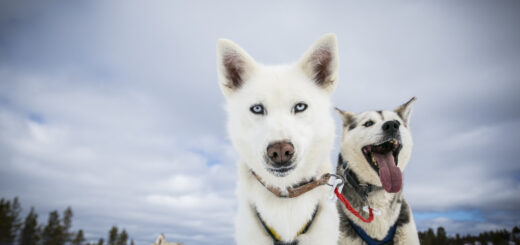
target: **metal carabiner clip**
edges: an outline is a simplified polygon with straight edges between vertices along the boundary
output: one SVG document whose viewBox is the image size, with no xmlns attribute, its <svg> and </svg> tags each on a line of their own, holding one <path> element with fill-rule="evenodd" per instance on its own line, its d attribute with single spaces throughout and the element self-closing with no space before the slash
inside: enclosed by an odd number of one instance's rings
<svg viewBox="0 0 520 245">
<path fill-rule="evenodd" d="M 335 189 L 338 188 L 338 192 L 341 193 L 345 182 L 345 180 L 343 177 L 343 176 L 335 174 L 329 174 L 329 176 L 334 177 L 332 185 L 330 182 L 329 184 L 330 180 L 329 178 L 329 182 L 326 184 L 332 187 L 331 190 L 329 194 L 329 199 L 331 202 L 335 202 L 337 199 L 337 197 L 335 193 Z"/>
<path fill-rule="evenodd" d="M 345 180 L 343 176 L 336 174 L 332 174 L 328 173 L 329 177 L 334 177 L 335 179 L 333 183 L 327 182 L 326 184 L 332 187 L 335 185 L 336 180 L 341 180 L 341 183 L 340 181 L 339 185 L 343 185 L 345 182 Z"/>
</svg>

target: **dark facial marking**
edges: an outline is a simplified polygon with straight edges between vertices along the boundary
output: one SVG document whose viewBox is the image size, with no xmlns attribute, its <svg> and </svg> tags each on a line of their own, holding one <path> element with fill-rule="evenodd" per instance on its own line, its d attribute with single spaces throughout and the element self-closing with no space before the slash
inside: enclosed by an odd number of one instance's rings
<svg viewBox="0 0 520 245">
<path fill-rule="evenodd" d="M 353 123 L 349 123 L 351 124 L 347 126 L 349 126 L 348 129 L 351 130 L 352 130 L 357 127 L 357 122 L 355 121 L 351 122 Z"/>
<path fill-rule="evenodd" d="M 377 113 L 379 113 L 381 117 L 381 118 L 384 122 L 383 112 L 380 110 L 378 110 Z"/>
</svg>

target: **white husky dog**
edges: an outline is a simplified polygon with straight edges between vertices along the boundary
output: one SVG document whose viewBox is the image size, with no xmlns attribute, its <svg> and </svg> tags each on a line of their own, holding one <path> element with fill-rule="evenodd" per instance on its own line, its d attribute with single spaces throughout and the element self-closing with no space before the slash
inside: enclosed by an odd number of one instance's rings
<svg viewBox="0 0 520 245">
<path fill-rule="evenodd" d="M 235 237 L 237 244 L 336 244 L 339 235 L 338 214 L 334 203 L 326 201 L 330 189 L 318 183 L 324 173 L 330 173 L 332 168 L 330 156 L 334 137 L 334 125 L 331 110 L 330 98 L 337 82 L 338 53 L 336 37 L 332 34 L 327 34 L 319 39 L 303 56 L 299 61 L 292 65 L 267 66 L 257 63 L 243 50 L 231 41 L 222 39 L 218 41 L 217 50 L 218 71 L 221 89 L 227 100 L 227 110 L 229 115 L 228 130 L 232 143 L 239 153 L 237 194 L 238 198 L 238 212 L 235 222 Z"/>
<path fill-rule="evenodd" d="M 381 215 L 375 217 L 371 223 L 365 223 L 361 221 L 345 208 L 343 204 L 338 202 L 338 209 L 340 213 L 340 245 L 383 244 L 393 244 L 412 245 L 419 244 L 417 231 L 411 210 L 402 194 L 402 172 L 405 168 L 410 158 L 413 144 L 409 125 L 409 121 L 415 97 L 394 110 L 380 111 L 369 111 L 358 114 L 338 110 L 343 117 L 343 132 L 341 150 L 337 168 L 337 173 L 345 177 L 347 183 L 343 189 L 342 193 L 350 202 L 353 208 L 360 212 L 367 203 Z"/>
</svg>

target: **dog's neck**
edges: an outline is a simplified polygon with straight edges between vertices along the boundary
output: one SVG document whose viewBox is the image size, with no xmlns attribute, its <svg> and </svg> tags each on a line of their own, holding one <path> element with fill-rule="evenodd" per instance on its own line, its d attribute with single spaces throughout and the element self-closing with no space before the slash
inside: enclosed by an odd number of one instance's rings
<svg viewBox="0 0 520 245">
<path fill-rule="evenodd" d="M 254 171 L 250 170 L 251 174 L 267 189 L 276 196 L 282 198 L 294 198 L 304 194 L 318 187 L 327 183 L 331 175 L 327 173 L 322 175 L 319 179 L 313 178 L 310 180 L 304 180 L 294 186 L 283 189 L 268 185 L 261 177 L 257 175 Z"/>
<path fill-rule="evenodd" d="M 367 185 L 369 190 L 364 197 L 359 192 L 359 188 L 352 184 L 352 181 L 347 181 L 343 188 L 342 193 L 350 203 L 354 209 L 358 211 L 364 218 L 368 218 L 369 214 L 362 209 L 367 204 L 371 207 L 381 211 L 381 216 L 375 216 L 373 223 L 367 224 L 362 222 L 356 217 L 349 213 L 348 214 L 348 218 L 353 222 L 365 228 L 372 226 L 386 226 L 381 231 L 386 234 L 388 228 L 393 225 L 393 222 L 388 222 L 388 220 L 392 220 L 400 213 L 401 205 L 402 191 L 395 193 L 388 193 L 381 187 L 362 182 L 361 180 L 356 172 L 348 166 L 348 162 L 346 162 L 340 154 L 338 161 L 337 173 L 354 180 L 360 185 Z M 348 172 L 348 176 L 344 175 Z M 340 203 L 337 205 L 344 205 Z M 376 236 L 376 234 L 370 234 Z"/>
</svg>

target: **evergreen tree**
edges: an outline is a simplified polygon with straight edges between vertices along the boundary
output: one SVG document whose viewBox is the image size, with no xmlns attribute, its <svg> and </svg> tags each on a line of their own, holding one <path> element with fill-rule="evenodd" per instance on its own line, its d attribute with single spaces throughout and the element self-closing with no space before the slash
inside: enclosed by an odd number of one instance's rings
<svg viewBox="0 0 520 245">
<path fill-rule="evenodd" d="M 117 245 L 118 235 L 118 228 L 115 226 L 114 226 L 110 229 L 109 234 L 108 245 Z"/>
<path fill-rule="evenodd" d="M 448 240 L 447 235 L 445 229 L 441 226 L 437 228 L 437 234 L 435 239 L 435 243 L 433 244 L 447 244 Z"/>
<path fill-rule="evenodd" d="M 0 244 L 13 244 L 15 240 L 21 225 L 21 222 L 19 216 L 21 209 L 19 202 L 17 197 L 15 197 L 12 202 L 3 198 L 0 201 Z"/>
<path fill-rule="evenodd" d="M 128 235 L 125 229 L 123 229 L 121 233 L 119 235 L 117 241 L 117 245 L 127 245 L 128 237 Z"/>
<path fill-rule="evenodd" d="M 61 245 L 65 244 L 64 228 L 61 224 L 58 211 L 52 211 L 49 215 L 48 222 L 46 226 L 44 228 L 42 234 L 42 239 L 43 245 Z"/>
<path fill-rule="evenodd" d="M 85 240 L 84 235 L 82 230 L 80 229 L 77 233 L 75 237 L 72 241 L 72 245 L 81 245 Z"/>
<path fill-rule="evenodd" d="M 77 233 L 71 232 L 73 213 L 71 207 L 68 207 L 63 213 L 62 219 L 60 219 L 60 213 L 56 210 L 50 212 L 45 226 L 38 224 L 38 215 L 32 206 L 23 223 L 19 217 L 21 210 L 20 204 L 16 196 L 12 201 L 4 199 L 0 199 L 0 245 L 14 245 L 18 234 L 19 236 L 18 244 L 23 245 L 63 245 L 67 244 L 76 245 L 89 245 L 92 243 L 86 243 L 83 230 L 80 229 Z M 114 226 L 109 230 L 108 245 L 127 245 L 130 237 L 124 228 L 119 234 L 117 226 Z M 104 245 L 105 240 L 101 238 L 97 241 L 97 245 Z M 129 244 L 134 245 L 134 241 L 132 239 Z"/>
<path fill-rule="evenodd" d="M 455 238 L 455 242 L 454 244 L 458 245 L 462 245 L 463 243 L 463 242 L 459 234 L 460 233 L 457 233 Z"/>
<path fill-rule="evenodd" d="M 515 226 L 512 230 L 512 240 L 517 242 L 516 243 L 516 244 L 520 244 L 520 228 L 517 226 Z"/>
<path fill-rule="evenodd" d="M 425 240 L 424 245 L 433 245 L 435 241 L 436 237 L 434 232 L 433 229 L 429 228 L 427 231 L 425 236 Z"/>
<path fill-rule="evenodd" d="M 72 221 L 73 213 L 71 207 L 67 207 L 67 208 L 63 213 L 63 218 L 62 222 L 64 241 L 67 242 L 72 240 L 72 238 L 74 235 L 70 230 L 72 225 Z"/>
<path fill-rule="evenodd" d="M 20 245 L 37 245 L 40 239 L 40 228 L 38 225 L 38 215 L 34 212 L 34 208 L 32 206 L 31 209 L 25 220 L 20 236 Z"/>
</svg>

